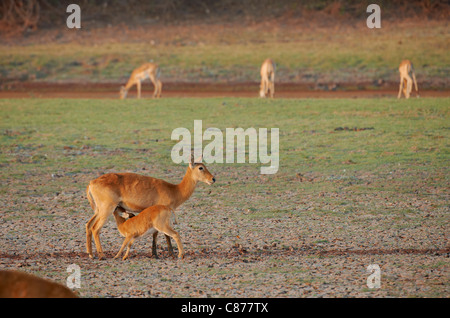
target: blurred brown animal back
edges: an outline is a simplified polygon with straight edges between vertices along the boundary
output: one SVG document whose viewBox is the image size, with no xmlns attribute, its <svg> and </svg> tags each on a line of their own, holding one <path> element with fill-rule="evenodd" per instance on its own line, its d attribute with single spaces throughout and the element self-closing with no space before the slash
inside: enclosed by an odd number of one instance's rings
<svg viewBox="0 0 450 318">
<path fill-rule="evenodd" d="M 77 298 L 76 294 L 66 287 L 62 285 L 30 274 L 17 271 L 0 271 L 0 298 Z"/>
</svg>

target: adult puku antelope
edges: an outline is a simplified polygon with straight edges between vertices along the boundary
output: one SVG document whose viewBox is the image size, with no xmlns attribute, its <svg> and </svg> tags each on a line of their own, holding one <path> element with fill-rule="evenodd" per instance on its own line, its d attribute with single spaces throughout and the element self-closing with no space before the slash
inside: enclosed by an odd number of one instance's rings
<svg viewBox="0 0 450 318">
<path fill-rule="evenodd" d="M 412 83 L 414 82 L 416 93 L 416 97 L 419 97 L 418 88 L 413 65 L 410 60 L 403 60 L 400 65 L 399 67 L 400 79 L 398 98 L 401 98 L 402 91 L 407 100 L 410 96 L 412 89 Z"/>
<path fill-rule="evenodd" d="M 146 63 L 139 67 L 134 70 L 131 75 L 126 85 L 121 87 L 120 94 L 120 99 L 125 99 L 130 88 L 135 85 L 137 86 L 137 99 L 141 98 L 141 82 L 147 78 L 150 79 L 154 86 L 154 91 L 153 98 L 158 97 L 157 98 L 161 97 L 162 85 L 160 79 L 160 69 L 158 65 L 154 63 Z"/>
<path fill-rule="evenodd" d="M 94 211 L 94 215 L 86 224 L 86 242 L 87 252 L 91 258 L 93 258 L 92 247 L 92 237 L 93 235 L 99 259 L 105 257 L 100 242 L 100 231 L 109 216 L 119 207 L 131 212 L 139 213 L 148 207 L 156 205 L 164 205 L 174 210 L 188 199 L 194 191 L 198 182 L 202 182 L 212 185 L 215 181 L 215 177 L 211 174 L 203 163 L 195 163 L 201 161 L 201 157 L 195 161 L 191 155 L 191 160 L 182 181 L 178 184 L 173 184 L 157 178 L 131 173 L 108 173 L 96 179 L 91 180 L 87 188 L 87 196 L 91 206 Z M 153 235 L 152 254 L 156 256 L 156 245 L 157 231 Z M 169 252 L 173 251 L 170 243 L 170 239 L 166 236 L 169 247 Z"/>
<path fill-rule="evenodd" d="M 274 96 L 275 88 L 274 84 L 275 78 L 275 63 L 270 59 L 266 59 L 262 64 L 260 72 L 261 76 L 260 93 L 260 97 L 267 97 L 270 92 L 270 97 L 273 98 Z"/>
</svg>

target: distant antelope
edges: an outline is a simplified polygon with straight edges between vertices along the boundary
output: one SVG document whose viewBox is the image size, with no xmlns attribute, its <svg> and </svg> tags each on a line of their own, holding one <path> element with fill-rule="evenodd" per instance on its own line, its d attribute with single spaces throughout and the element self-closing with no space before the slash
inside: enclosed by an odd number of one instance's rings
<svg viewBox="0 0 450 318">
<path fill-rule="evenodd" d="M 400 83 L 398 97 L 400 99 L 403 91 L 404 96 L 408 99 L 412 90 L 412 82 L 414 82 L 416 93 L 416 97 L 419 97 L 418 88 L 414 71 L 413 64 L 408 60 L 403 60 L 400 65 L 399 67 L 400 77 Z M 410 74 L 412 75 L 412 80 L 410 75 Z"/>
<path fill-rule="evenodd" d="M 160 179 L 131 173 L 111 173 L 103 175 L 96 179 L 91 180 L 87 188 L 87 196 L 91 206 L 94 211 L 94 216 L 86 223 L 86 240 L 87 252 L 92 259 L 92 237 L 93 235 L 99 259 L 104 257 L 103 251 L 101 247 L 99 234 L 102 227 L 110 215 L 112 215 L 118 206 L 128 211 L 139 213 L 148 207 L 156 205 L 165 205 L 169 208 L 174 210 L 189 198 L 194 191 L 196 186 L 199 181 L 212 185 L 215 181 L 214 176 L 209 172 L 204 164 L 200 163 L 195 163 L 192 157 L 183 180 L 178 184 L 172 184 Z M 157 231 L 153 235 L 152 254 L 156 256 L 156 245 Z M 170 239 L 166 236 L 169 247 L 169 253 L 172 249 L 170 243 Z M 197 162 L 201 161 L 200 157 Z"/>
<path fill-rule="evenodd" d="M 158 65 L 154 63 L 147 63 L 135 69 L 132 73 L 126 85 L 121 87 L 120 94 L 120 99 L 125 99 L 130 88 L 135 85 L 137 86 L 137 98 L 141 98 L 141 82 L 147 78 L 150 79 L 154 86 L 154 91 L 153 98 L 158 97 L 157 98 L 161 97 L 162 85 L 160 79 L 160 69 Z"/>
<path fill-rule="evenodd" d="M 262 64 L 260 73 L 261 75 L 260 93 L 260 97 L 267 97 L 270 91 L 270 97 L 273 98 L 275 90 L 274 86 L 275 76 L 275 66 L 274 62 L 270 59 L 266 59 Z"/>
<path fill-rule="evenodd" d="M 119 207 L 114 211 L 114 215 L 119 231 L 125 238 L 120 250 L 114 258 L 116 258 L 120 256 L 124 248 L 127 247 L 123 260 L 127 259 L 132 243 L 133 245 L 134 240 L 142 236 L 147 232 L 151 233 L 155 233 L 156 231 L 161 232 L 171 237 L 176 241 L 179 252 L 178 256 L 180 259 L 184 257 L 184 253 L 181 241 L 178 233 L 171 227 L 170 218 L 172 214 L 175 216 L 174 211 L 169 207 L 161 205 L 156 205 L 147 208 L 135 216 L 133 214 L 126 212 L 123 208 Z M 122 217 L 124 213 L 127 214 L 127 218 Z"/>
</svg>

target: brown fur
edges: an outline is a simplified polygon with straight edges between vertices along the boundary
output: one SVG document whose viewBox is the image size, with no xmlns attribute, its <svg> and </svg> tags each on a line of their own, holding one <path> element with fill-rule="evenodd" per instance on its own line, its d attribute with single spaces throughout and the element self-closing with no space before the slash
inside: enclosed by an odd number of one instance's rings
<svg viewBox="0 0 450 318">
<path fill-rule="evenodd" d="M 93 237 L 100 260 L 104 255 L 101 247 L 99 234 L 102 227 L 108 218 L 115 210 L 118 206 L 123 208 L 128 211 L 139 213 L 148 207 L 156 205 L 165 205 L 169 208 L 174 210 L 191 196 L 196 186 L 199 181 L 212 184 L 216 181 L 203 163 L 195 163 L 192 158 L 182 181 L 178 184 L 172 184 L 160 179 L 131 173 L 109 173 L 91 181 L 87 188 L 87 196 L 91 206 L 94 211 L 94 216 L 86 223 L 86 240 L 87 252 L 91 258 L 93 257 L 92 250 L 92 235 Z M 157 232 L 153 235 L 154 241 L 152 247 L 152 252 L 156 257 L 156 242 Z M 166 236 L 169 245 L 171 240 Z M 169 250 L 173 249 L 170 244 Z"/>
<path fill-rule="evenodd" d="M 183 258 L 184 254 L 180 238 L 177 232 L 173 230 L 170 224 L 170 218 L 173 210 L 166 206 L 160 205 L 156 205 L 145 209 L 136 216 L 127 212 L 122 208 L 118 207 L 114 212 L 114 216 L 120 233 L 125 237 L 125 239 L 118 253 L 114 258 L 118 258 L 126 246 L 127 250 L 123 258 L 124 261 L 128 256 L 131 246 L 135 239 L 139 238 L 152 228 L 171 237 L 176 241 L 179 252 L 178 258 Z M 127 213 L 130 218 L 125 218 L 120 214 Z"/>
<path fill-rule="evenodd" d="M 26 273 L 15 271 L 0 271 L 0 298 L 77 298 L 76 294 L 74 293 L 68 288 L 60 284 Z"/>
</svg>

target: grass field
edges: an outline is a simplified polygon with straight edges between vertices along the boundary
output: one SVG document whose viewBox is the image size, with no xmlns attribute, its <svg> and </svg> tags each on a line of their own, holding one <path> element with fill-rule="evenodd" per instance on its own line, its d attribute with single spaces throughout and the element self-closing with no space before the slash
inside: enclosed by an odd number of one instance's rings
<svg viewBox="0 0 450 318">
<path fill-rule="evenodd" d="M 63 282 L 67 276 L 65 269 L 71 263 L 79 264 L 82 272 L 81 296 L 94 297 L 119 296 L 223 297 L 385 296 L 444 297 L 449 295 L 448 259 L 449 199 L 449 99 L 331 99 L 311 100 L 283 99 L 269 100 L 237 98 L 169 99 L 158 100 L 0 99 L 0 171 L 2 183 L 0 187 L 0 227 L 1 265 L 5 268 L 18 268 Z M 163 250 L 161 260 L 150 259 L 150 242 L 146 238 L 135 243 L 127 263 L 110 259 L 122 242 L 112 218 L 103 229 L 102 242 L 108 256 L 107 261 L 89 260 L 86 255 L 84 225 L 92 214 L 85 196 L 87 182 L 105 172 L 129 171 L 154 176 L 175 183 L 180 181 L 187 167 L 171 162 L 170 152 L 175 143 L 170 138 L 173 128 L 185 127 L 192 131 L 194 119 L 203 119 L 203 128 L 216 127 L 224 131 L 228 127 L 280 128 L 280 169 L 275 175 L 259 175 L 260 164 L 209 164 L 208 168 L 218 180 L 213 186 L 199 185 L 193 196 L 178 210 L 179 231 L 187 253 L 185 261 L 172 260 Z M 369 289 L 366 284 L 368 264 L 380 264 L 382 285 L 381 289 Z"/>
<path fill-rule="evenodd" d="M 310 25 L 306 22 L 292 24 L 279 22 L 272 25 L 261 23 L 246 27 L 217 24 L 201 25 L 187 28 L 172 26 L 162 28 L 153 26 L 137 29 L 125 29 L 120 26 L 100 29 L 83 29 L 75 33 L 63 28 L 48 35 L 44 32 L 21 42 L 0 45 L 0 73 L 5 81 L 90 82 L 125 82 L 132 70 L 143 63 L 152 60 L 161 65 L 163 82 L 186 81 L 190 82 L 213 81 L 259 81 L 259 68 L 263 60 L 270 56 L 277 64 L 277 82 L 298 82 L 315 83 L 319 80 L 328 83 L 355 83 L 380 80 L 398 82 L 398 66 L 401 60 L 407 58 L 413 61 L 419 81 L 432 88 L 448 88 L 449 59 L 448 52 L 448 26 L 441 21 L 420 21 L 400 23 L 385 21 L 382 28 L 376 30 L 368 29 L 362 20 L 358 25 Z"/>
</svg>

